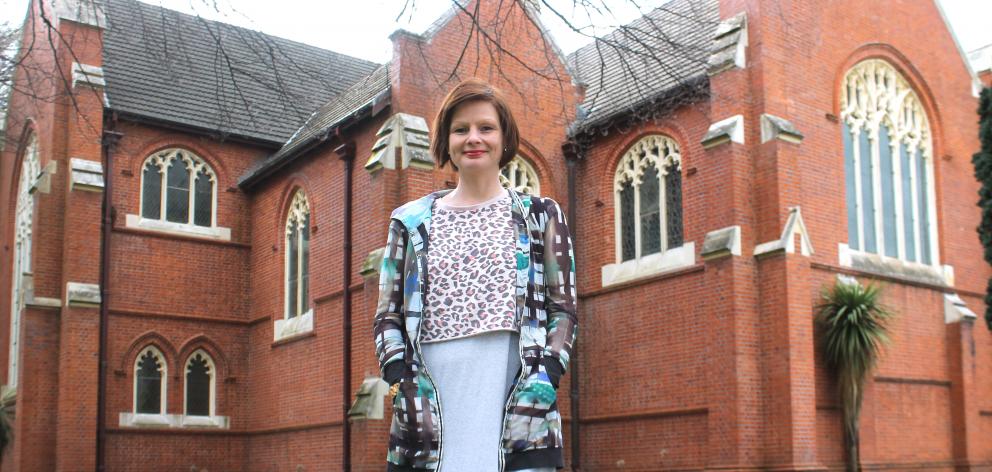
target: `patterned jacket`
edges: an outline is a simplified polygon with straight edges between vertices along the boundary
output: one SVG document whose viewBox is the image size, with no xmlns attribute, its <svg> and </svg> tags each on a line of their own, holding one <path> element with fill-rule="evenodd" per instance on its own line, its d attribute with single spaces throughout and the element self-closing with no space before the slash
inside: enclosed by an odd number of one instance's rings
<svg viewBox="0 0 992 472">
<path fill-rule="evenodd" d="M 562 422 L 556 401 L 558 381 L 567 368 L 577 330 L 574 257 L 568 227 L 558 204 L 553 200 L 510 191 L 516 246 L 516 303 L 520 332 L 520 353 L 522 369 L 514 383 L 505 408 L 502 441 L 501 470 L 563 466 Z M 399 392 L 394 398 L 387 460 L 391 471 L 436 470 L 443 457 L 441 437 L 443 430 L 439 398 L 421 353 L 419 336 L 422 312 L 427 292 L 427 254 L 433 201 L 446 194 L 447 190 L 433 193 L 395 209 L 390 220 L 387 243 L 380 271 L 379 296 L 374 325 L 375 346 L 383 378 L 391 385 L 399 381 Z"/>
</svg>

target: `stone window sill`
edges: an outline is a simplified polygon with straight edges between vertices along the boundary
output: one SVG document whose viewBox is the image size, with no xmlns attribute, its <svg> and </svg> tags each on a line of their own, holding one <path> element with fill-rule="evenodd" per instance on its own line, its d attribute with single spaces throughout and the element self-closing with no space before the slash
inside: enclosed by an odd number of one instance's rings
<svg viewBox="0 0 992 472">
<path fill-rule="evenodd" d="M 914 282 L 919 282 L 941 286 L 954 287 L 954 268 L 949 265 L 931 265 L 903 260 L 878 254 L 864 252 L 852 249 L 846 243 L 839 243 L 838 248 L 839 266 L 855 269 L 864 272 Z"/>
<path fill-rule="evenodd" d="M 312 308 L 303 314 L 292 318 L 276 319 L 274 326 L 274 342 L 308 333 L 313 332 L 313 310 Z"/>
<path fill-rule="evenodd" d="M 121 412 L 119 418 L 119 426 L 124 427 L 153 428 L 206 428 L 229 429 L 229 417 L 225 416 L 199 416 L 175 414 L 140 414 L 128 412 Z"/>
<path fill-rule="evenodd" d="M 231 241 L 231 232 L 230 228 L 222 227 L 207 227 L 195 225 L 178 223 L 161 220 L 144 218 L 139 215 L 126 214 L 125 227 L 130 228 L 151 231 L 155 231 L 173 235 L 186 236 L 225 241 Z"/>
<path fill-rule="evenodd" d="M 604 265 L 601 270 L 601 278 L 602 286 L 605 287 L 681 269 L 695 264 L 695 249 L 694 242 L 686 242 L 680 247 L 670 249 L 664 252 L 649 255 L 636 259 L 613 264 Z"/>
</svg>

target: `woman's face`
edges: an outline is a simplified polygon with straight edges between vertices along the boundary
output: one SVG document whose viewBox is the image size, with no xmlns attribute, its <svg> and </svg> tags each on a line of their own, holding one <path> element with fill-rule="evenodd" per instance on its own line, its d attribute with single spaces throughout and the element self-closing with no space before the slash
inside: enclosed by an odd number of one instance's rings
<svg viewBox="0 0 992 472">
<path fill-rule="evenodd" d="M 503 139 L 497 111 L 492 103 L 484 101 L 471 101 L 458 106 L 454 111 L 449 132 L 449 149 L 451 160 L 460 173 L 484 174 L 489 173 L 498 174 L 503 147 Z"/>
</svg>

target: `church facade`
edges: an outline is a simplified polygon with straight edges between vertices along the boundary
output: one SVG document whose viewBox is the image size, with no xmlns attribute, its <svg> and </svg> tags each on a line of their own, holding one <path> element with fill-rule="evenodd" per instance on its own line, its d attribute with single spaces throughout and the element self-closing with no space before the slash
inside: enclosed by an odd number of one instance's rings
<svg viewBox="0 0 992 472">
<path fill-rule="evenodd" d="M 822 359 L 814 317 L 823 290 L 837 283 L 882 284 L 884 304 L 895 314 L 879 365 L 867 383 L 859 443 L 863 467 L 881 470 L 992 470 L 992 335 L 982 319 L 989 269 L 975 231 L 980 217 L 970 155 L 978 150 L 976 79 L 935 3 L 882 1 L 675 0 L 570 55 L 560 54 L 538 18 L 539 2 L 470 2 L 453 8 L 423 33 L 394 32 L 392 60 L 379 64 L 127 0 L 32 3 L 22 44 L 48 44 L 50 22 L 58 40 L 31 53 L 16 71 L 0 162 L 0 240 L 0 333 L 4 408 L 13 413 L 11 442 L 3 449 L 0 470 L 270 471 L 383 470 L 391 409 L 379 394 L 372 328 L 387 221 L 392 209 L 431 191 L 455 185 L 457 174 L 437 167 L 428 153 L 431 120 L 446 91 L 462 78 L 484 77 L 505 91 L 523 133 L 519 155 L 503 172 L 507 185 L 557 200 L 567 212 L 575 243 L 579 321 L 577 353 L 558 390 L 568 466 L 583 470 L 841 470 L 846 456 L 836 382 Z"/>
</svg>

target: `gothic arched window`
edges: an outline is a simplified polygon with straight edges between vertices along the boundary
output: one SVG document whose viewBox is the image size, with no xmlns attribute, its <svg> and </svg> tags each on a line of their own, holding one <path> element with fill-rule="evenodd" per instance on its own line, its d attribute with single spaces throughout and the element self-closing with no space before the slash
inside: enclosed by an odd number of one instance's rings
<svg viewBox="0 0 992 472">
<path fill-rule="evenodd" d="M 928 119 L 917 95 L 900 73 L 891 64 L 879 59 L 869 59 L 855 65 L 845 74 L 841 96 L 841 114 L 846 182 L 846 194 L 849 247 L 856 250 L 929 265 L 937 265 L 937 234 L 931 132 Z"/>
<path fill-rule="evenodd" d="M 216 385 L 215 368 L 212 358 L 202 350 L 197 350 L 188 359 L 185 366 L 185 414 L 192 416 L 215 416 Z"/>
<path fill-rule="evenodd" d="M 618 263 L 665 251 L 681 246 L 683 242 L 681 166 L 681 157 L 677 143 L 671 138 L 661 135 L 652 135 L 641 139 L 631 147 L 619 162 L 614 177 L 616 257 Z"/>
<path fill-rule="evenodd" d="M 302 190 L 297 190 L 294 196 L 288 213 L 285 227 L 286 243 L 286 276 L 285 280 L 286 306 L 286 318 L 291 318 L 304 314 L 310 309 L 308 296 L 309 284 L 309 252 L 310 230 L 310 208 L 306 196 Z"/>
<path fill-rule="evenodd" d="M 207 227 L 216 226 L 216 189 L 217 181 L 215 173 L 201 158 L 186 150 L 180 149 L 169 149 L 158 152 L 147 158 L 142 168 L 141 214 L 142 218 Z"/>
<path fill-rule="evenodd" d="M 522 157 L 518 155 L 513 158 L 509 163 L 500 170 L 501 183 L 507 187 L 534 196 L 540 196 L 540 183 L 536 172 L 533 166 L 526 160 Z"/>
<path fill-rule="evenodd" d="M 158 349 L 153 346 L 148 346 L 140 352 L 135 361 L 134 376 L 134 413 L 141 414 L 164 414 L 166 410 L 166 392 L 167 370 L 164 357 Z"/>
<path fill-rule="evenodd" d="M 32 241 L 35 198 L 32 188 L 41 171 L 37 138 L 33 133 L 29 138 L 24 149 L 17 190 L 15 218 L 12 277 L 12 302 L 11 306 L 7 385 L 11 387 L 17 386 L 17 377 L 20 343 L 19 332 L 25 302 L 26 279 L 32 272 Z"/>
</svg>

